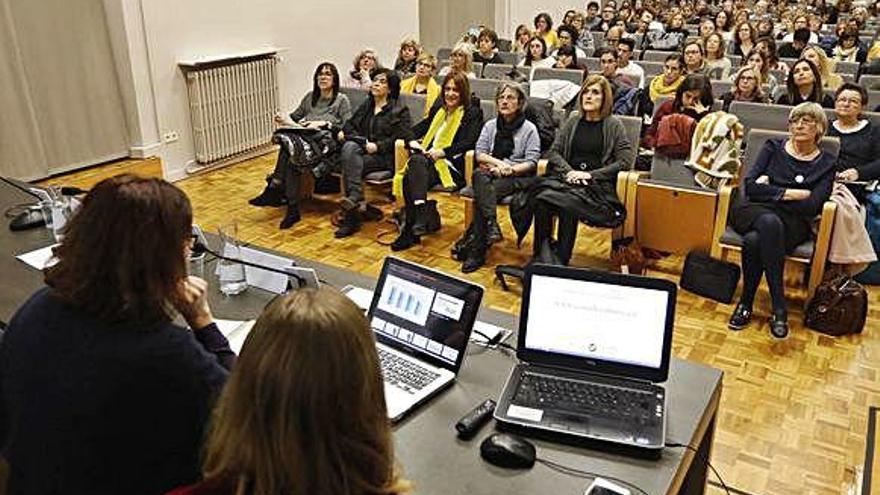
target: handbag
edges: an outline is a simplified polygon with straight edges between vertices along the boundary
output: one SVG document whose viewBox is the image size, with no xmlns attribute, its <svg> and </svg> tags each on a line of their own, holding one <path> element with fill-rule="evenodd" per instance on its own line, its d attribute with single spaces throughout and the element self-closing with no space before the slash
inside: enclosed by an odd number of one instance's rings
<svg viewBox="0 0 880 495">
<path fill-rule="evenodd" d="M 611 261 L 618 272 L 625 274 L 644 275 L 646 268 L 646 261 L 642 249 L 632 236 L 627 238 L 617 239 L 612 241 L 611 254 Z"/>
<path fill-rule="evenodd" d="M 685 290 L 710 299 L 727 304 L 732 303 L 739 280 L 741 271 L 737 264 L 715 259 L 705 253 L 692 251 L 686 257 L 679 285 Z"/>
<path fill-rule="evenodd" d="M 808 303 L 804 318 L 805 326 L 831 336 L 839 336 L 854 333 L 861 333 L 865 324 L 867 313 L 867 294 L 864 287 L 846 274 L 840 274 L 822 282 L 817 288 L 813 297 Z"/>
</svg>

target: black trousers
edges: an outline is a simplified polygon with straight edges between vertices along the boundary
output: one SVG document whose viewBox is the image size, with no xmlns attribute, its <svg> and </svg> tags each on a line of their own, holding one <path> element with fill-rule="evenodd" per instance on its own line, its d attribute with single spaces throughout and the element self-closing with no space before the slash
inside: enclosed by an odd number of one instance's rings
<svg viewBox="0 0 880 495">
<path fill-rule="evenodd" d="M 279 154 L 271 178 L 272 186 L 282 189 L 284 195 L 287 200 L 288 207 L 297 208 L 298 194 L 300 182 L 301 169 L 290 163 L 290 156 L 286 149 L 282 146 L 279 150 Z"/>
<path fill-rule="evenodd" d="M 500 199 L 525 189 L 530 177 L 497 177 L 476 167 L 472 175 L 475 208 L 474 215 L 474 231 L 478 239 L 485 240 L 487 221 L 497 220 L 497 204 Z"/>
<path fill-rule="evenodd" d="M 563 209 L 539 199 L 536 203 L 534 215 L 534 239 L 533 254 L 536 258 L 540 253 L 543 244 L 552 240 L 553 217 L 558 217 L 556 253 L 562 263 L 568 265 L 572 254 L 577 235 L 577 230 L 579 221 L 578 217 Z"/>
<path fill-rule="evenodd" d="M 367 174 L 378 171 L 393 169 L 393 155 L 390 162 L 385 156 L 373 154 L 367 154 L 359 144 L 348 140 L 343 145 L 341 150 L 340 159 L 345 196 L 354 203 L 359 203 L 364 200 L 363 185 L 363 177 Z"/>
<path fill-rule="evenodd" d="M 742 261 L 743 275 L 743 284 L 742 303 L 749 307 L 753 305 L 756 292 L 762 276 L 766 274 L 774 314 L 786 314 L 786 307 L 783 282 L 784 260 L 786 249 L 785 240 L 786 236 L 784 223 L 778 215 L 769 212 L 760 215 L 752 223 L 752 230 L 743 235 Z"/>
<path fill-rule="evenodd" d="M 406 172 L 403 178 L 403 193 L 406 206 L 412 205 L 417 201 L 426 201 L 428 191 L 433 187 L 441 182 L 439 175 L 434 165 L 429 158 L 421 154 L 415 154 L 409 158 Z"/>
</svg>

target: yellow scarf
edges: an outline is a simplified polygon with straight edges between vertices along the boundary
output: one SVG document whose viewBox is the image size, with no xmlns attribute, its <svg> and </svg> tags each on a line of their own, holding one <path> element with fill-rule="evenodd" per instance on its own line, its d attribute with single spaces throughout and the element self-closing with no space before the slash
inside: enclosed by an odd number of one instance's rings
<svg viewBox="0 0 880 495">
<path fill-rule="evenodd" d="M 652 102 L 656 102 L 660 98 L 666 96 L 674 96 L 675 92 L 684 79 L 684 76 L 681 76 L 670 85 L 665 85 L 663 74 L 657 76 L 651 81 L 649 89 L 649 95 Z"/>
<path fill-rule="evenodd" d="M 433 78 L 429 78 L 426 90 L 426 102 L 423 115 L 426 119 L 435 101 L 440 94 L 441 90 L 440 86 Z M 409 78 L 401 81 L 401 93 L 415 93 L 415 88 L 417 80 L 417 76 L 413 76 Z"/>
<path fill-rule="evenodd" d="M 461 123 L 464 113 L 464 108 L 459 105 L 449 116 L 448 123 L 446 109 L 442 106 L 435 115 L 427 132 L 421 142 L 422 148 L 427 151 L 434 149 L 444 149 L 450 146 Z M 449 162 L 445 159 L 437 159 L 434 163 L 442 185 L 447 188 L 453 186 L 454 182 L 449 169 Z M 408 163 L 395 174 L 393 181 L 393 194 L 398 197 L 402 197 L 403 187 L 403 178 L 408 167 Z M 437 132 L 443 126 L 442 132 Z"/>
</svg>

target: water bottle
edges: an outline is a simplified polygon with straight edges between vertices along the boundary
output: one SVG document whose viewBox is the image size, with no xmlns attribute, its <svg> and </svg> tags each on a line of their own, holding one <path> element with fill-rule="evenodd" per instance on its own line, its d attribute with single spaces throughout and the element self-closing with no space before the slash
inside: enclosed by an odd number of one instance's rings
<svg viewBox="0 0 880 495">
<path fill-rule="evenodd" d="M 62 242 L 64 237 L 64 229 L 71 213 L 70 208 L 70 204 L 67 198 L 59 197 L 52 202 L 51 213 L 51 226 L 56 242 Z"/>
<path fill-rule="evenodd" d="M 227 296 L 237 295 L 247 289 L 244 265 L 238 262 L 221 259 L 218 262 L 219 269 L 220 291 Z M 238 227 L 236 222 L 219 226 L 219 233 L 222 243 L 221 252 L 225 257 L 235 259 L 241 259 L 241 248 L 238 239 Z"/>
</svg>

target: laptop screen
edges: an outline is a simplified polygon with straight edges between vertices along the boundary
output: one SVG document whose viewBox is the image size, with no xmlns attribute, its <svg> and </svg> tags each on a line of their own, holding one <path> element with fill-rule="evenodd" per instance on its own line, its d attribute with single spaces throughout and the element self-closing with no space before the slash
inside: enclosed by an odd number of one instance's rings
<svg viewBox="0 0 880 495">
<path fill-rule="evenodd" d="M 539 269 L 529 279 L 527 296 L 521 322 L 521 348 L 541 356 L 559 356 L 565 365 L 632 376 L 657 377 L 660 370 L 664 381 L 668 365 L 675 299 L 675 286 L 670 282 L 639 277 L 629 277 L 613 274 L 603 274 L 574 269 L 556 268 L 557 273 L 539 273 L 546 270 Z"/>
<path fill-rule="evenodd" d="M 483 294 L 483 289 L 479 286 L 418 265 L 392 257 L 387 257 L 375 291 L 368 317 L 378 340 L 399 350 L 425 358 L 437 365 L 457 370 L 463 357 Z"/>
</svg>

